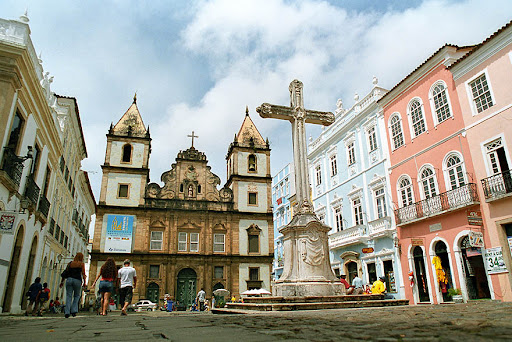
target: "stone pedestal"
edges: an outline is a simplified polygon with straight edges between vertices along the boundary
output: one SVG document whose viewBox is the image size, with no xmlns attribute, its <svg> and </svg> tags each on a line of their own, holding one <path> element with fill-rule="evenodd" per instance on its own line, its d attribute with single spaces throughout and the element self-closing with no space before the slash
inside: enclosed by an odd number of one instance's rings
<svg viewBox="0 0 512 342">
<path fill-rule="evenodd" d="M 319 221 L 315 214 L 311 212 L 302 212 L 296 214 L 290 223 L 286 226 L 280 229 L 280 233 L 283 234 L 284 258 L 284 268 L 280 279 L 277 280 L 273 288 L 273 295 L 286 297 L 293 296 L 332 296 L 345 294 L 345 290 L 344 285 L 339 282 L 332 271 L 329 258 L 328 237 L 327 233 L 331 228 Z"/>
</svg>

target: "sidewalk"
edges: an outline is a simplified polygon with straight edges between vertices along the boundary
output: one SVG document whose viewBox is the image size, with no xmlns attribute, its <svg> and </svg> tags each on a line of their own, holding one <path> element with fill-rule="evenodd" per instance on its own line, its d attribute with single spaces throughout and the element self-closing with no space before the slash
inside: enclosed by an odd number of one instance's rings
<svg viewBox="0 0 512 342">
<path fill-rule="evenodd" d="M 66 319 L 61 316 L 47 315 L 43 317 L 7 316 L 0 317 L 0 341 L 90 341 L 90 339 L 116 341 L 138 341 L 150 339 L 166 339 L 174 341 L 241 341 L 245 342 L 285 340 L 304 341 L 443 341 L 509 341 L 512 336 L 512 303 L 504 303 L 489 301 L 477 301 L 467 304 L 349 309 L 281 312 L 251 312 L 247 314 L 223 315 L 214 315 L 208 312 L 153 312 L 131 313 L 127 316 L 120 316 L 120 312 L 114 312 L 105 317 L 87 313 L 81 313 L 75 318 Z"/>
</svg>

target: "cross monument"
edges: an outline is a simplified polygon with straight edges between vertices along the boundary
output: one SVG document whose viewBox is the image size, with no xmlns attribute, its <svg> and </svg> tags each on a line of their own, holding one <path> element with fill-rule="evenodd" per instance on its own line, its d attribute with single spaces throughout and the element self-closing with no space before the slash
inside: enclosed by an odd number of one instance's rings
<svg viewBox="0 0 512 342">
<path fill-rule="evenodd" d="M 309 123 L 327 126 L 334 122 L 334 114 L 330 112 L 324 112 L 305 109 L 303 99 L 303 83 L 298 80 L 294 80 L 289 85 L 291 107 L 264 103 L 256 109 L 261 117 L 278 119 L 291 121 L 292 127 L 292 134 L 296 195 L 298 209 L 294 214 L 292 221 L 279 231 L 283 234 L 284 256 L 284 269 L 282 274 L 273 289 L 273 294 L 277 296 L 328 296 L 344 294 L 344 288 L 341 283 L 337 282 L 330 265 L 328 241 L 327 233 L 331 228 L 322 223 L 313 212 L 313 206 L 310 199 L 309 182 L 307 158 L 307 148 L 305 124 Z"/>
<path fill-rule="evenodd" d="M 187 135 L 187 137 L 191 137 L 192 139 L 192 143 L 191 147 L 194 147 L 194 138 L 198 138 L 199 137 L 194 135 L 194 131 L 193 130 L 191 135 Z"/>
</svg>

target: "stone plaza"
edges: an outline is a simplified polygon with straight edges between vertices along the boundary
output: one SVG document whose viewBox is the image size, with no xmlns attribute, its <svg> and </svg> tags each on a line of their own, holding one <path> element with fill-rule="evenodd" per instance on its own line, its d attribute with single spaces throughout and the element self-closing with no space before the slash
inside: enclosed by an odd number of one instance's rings
<svg viewBox="0 0 512 342">
<path fill-rule="evenodd" d="M 380 341 L 508 341 L 512 335 L 512 303 L 504 303 L 493 301 L 474 301 L 467 304 L 437 305 L 424 305 L 399 307 L 279 312 L 249 312 L 245 314 L 215 315 L 209 312 L 147 312 L 130 314 L 126 317 L 120 316 L 118 311 L 112 312 L 106 317 L 93 315 L 89 313 L 80 313 L 76 318 L 64 319 L 63 317 L 49 314 L 41 318 L 18 316 L 0 316 L 0 340 L 5 341 L 89 341 L 93 340 L 134 341 L 157 339 L 176 341 L 274 341 L 278 340 L 301 341 L 352 341 L 357 340 Z"/>
</svg>

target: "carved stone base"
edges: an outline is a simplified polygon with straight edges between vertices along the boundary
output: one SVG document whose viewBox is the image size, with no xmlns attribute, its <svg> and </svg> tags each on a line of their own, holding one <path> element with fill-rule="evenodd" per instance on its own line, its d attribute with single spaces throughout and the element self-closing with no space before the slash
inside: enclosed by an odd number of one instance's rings
<svg viewBox="0 0 512 342">
<path fill-rule="evenodd" d="M 345 292 L 344 287 L 336 278 L 331 268 L 329 256 L 328 239 L 327 233 L 331 228 L 325 225 L 318 219 L 314 213 L 307 211 L 297 213 L 289 224 L 281 229 L 279 233 L 283 234 L 284 258 L 284 265 L 283 272 L 280 278 L 273 287 L 273 294 L 276 296 L 326 296 L 343 295 Z"/>
<path fill-rule="evenodd" d="M 273 288 L 273 296 L 292 297 L 326 296 L 345 295 L 346 291 L 344 285 L 338 282 L 296 282 L 294 283 L 280 283 L 276 284 Z"/>
</svg>

